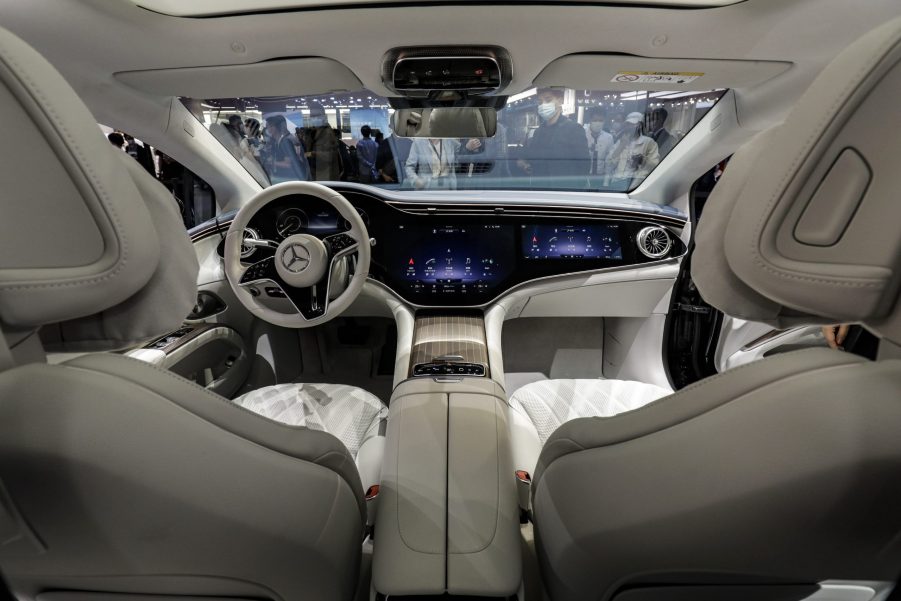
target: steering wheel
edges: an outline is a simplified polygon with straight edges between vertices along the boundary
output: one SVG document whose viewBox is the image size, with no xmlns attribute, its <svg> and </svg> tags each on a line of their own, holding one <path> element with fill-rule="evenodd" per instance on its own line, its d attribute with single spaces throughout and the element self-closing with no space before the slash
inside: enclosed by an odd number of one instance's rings
<svg viewBox="0 0 901 601">
<path fill-rule="evenodd" d="M 326 322 L 341 314 L 361 292 L 369 270 L 371 254 L 371 241 L 361 216 L 345 197 L 328 187 L 312 182 L 293 181 L 273 185 L 261 191 L 239 210 L 228 230 L 224 245 L 225 274 L 235 295 L 250 312 L 261 319 L 279 326 L 297 328 L 312 327 Z M 297 194 L 313 196 L 329 203 L 351 225 L 350 230 L 319 238 L 309 234 L 293 234 L 280 242 L 244 238 L 244 230 L 257 212 L 274 200 Z M 272 248 L 275 254 L 246 267 L 241 262 L 242 246 L 247 245 Z M 354 273 L 343 290 L 349 268 L 347 259 L 355 252 L 357 257 Z M 275 309 L 276 305 L 293 309 L 294 313 L 286 313 Z M 336 290 L 340 290 L 335 298 L 329 298 Z"/>
</svg>

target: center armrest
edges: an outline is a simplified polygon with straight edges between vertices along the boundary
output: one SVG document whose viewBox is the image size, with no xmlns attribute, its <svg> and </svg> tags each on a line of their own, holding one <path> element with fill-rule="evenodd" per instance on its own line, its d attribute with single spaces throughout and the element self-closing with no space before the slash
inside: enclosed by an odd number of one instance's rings
<svg viewBox="0 0 901 601">
<path fill-rule="evenodd" d="M 406 381 L 397 388 L 392 399 L 381 484 L 373 562 L 373 584 L 377 592 L 388 595 L 462 595 L 509 596 L 518 590 L 521 579 L 521 555 L 519 537 L 519 515 L 507 423 L 507 407 L 503 391 L 493 380 L 471 378 L 445 384 L 429 377 Z"/>
</svg>

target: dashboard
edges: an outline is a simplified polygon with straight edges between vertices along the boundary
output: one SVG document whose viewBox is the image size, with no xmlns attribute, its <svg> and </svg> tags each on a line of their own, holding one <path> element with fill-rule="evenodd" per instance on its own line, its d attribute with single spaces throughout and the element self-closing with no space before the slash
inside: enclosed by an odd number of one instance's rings
<svg viewBox="0 0 901 601">
<path fill-rule="evenodd" d="M 411 203 L 383 199 L 373 193 L 337 188 L 360 213 L 374 241 L 369 277 L 385 285 L 409 303 L 429 307 L 467 307 L 487 304 L 517 285 L 540 278 L 609 268 L 633 266 L 679 256 L 686 250 L 677 234 L 685 223 L 674 217 L 613 210 L 522 205 L 488 206 Z M 349 230 L 349 225 L 330 204 L 315 197 L 291 195 L 272 201 L 257 213 L 250 222 L 244 236 L 280 241 L 293 234 L 304 233 L 322 237 Z M 249 265 L 273 255 L 272 249 L 247 246 L 241 260 Z"/>
</svg>

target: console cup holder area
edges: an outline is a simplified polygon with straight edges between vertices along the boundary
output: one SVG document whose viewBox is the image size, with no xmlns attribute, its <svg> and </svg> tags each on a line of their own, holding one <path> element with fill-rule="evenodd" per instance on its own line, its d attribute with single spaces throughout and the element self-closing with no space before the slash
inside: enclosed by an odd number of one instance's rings
<svg viewBox="0 0 901 601">
<path fill-rule="evenodd" d="M 243 338 L 232 328 L 217 324 L 186 325 L 139 348 L 129 352 L 128 356 L 139 359 L 171 371 L 229 399 L 242 386 L 249 374 L 251 363 Z"/>
</svg>

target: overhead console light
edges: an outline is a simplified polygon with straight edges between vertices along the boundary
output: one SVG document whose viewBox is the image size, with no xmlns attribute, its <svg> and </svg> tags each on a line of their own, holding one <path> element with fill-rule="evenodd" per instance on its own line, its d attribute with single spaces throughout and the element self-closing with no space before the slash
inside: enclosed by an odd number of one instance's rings
<svg viewBox="0 0 901 601">
<path fill-rule="evenodd" d="M 502 91 L 512 81 L 512 61 L 508 52 L 503 48 L 492 46 L 477 47 L 469 46 L 429 46 L 425 47 L 397 48 L 387 52 L 382 61 L 382 80 L 385 86 L 400 97 L 394 104 L 398 106 L 503 106 L 503 101 L 497 101 Z M 492 97 L 495 100 L 478 100 Z"/>
</svg>

